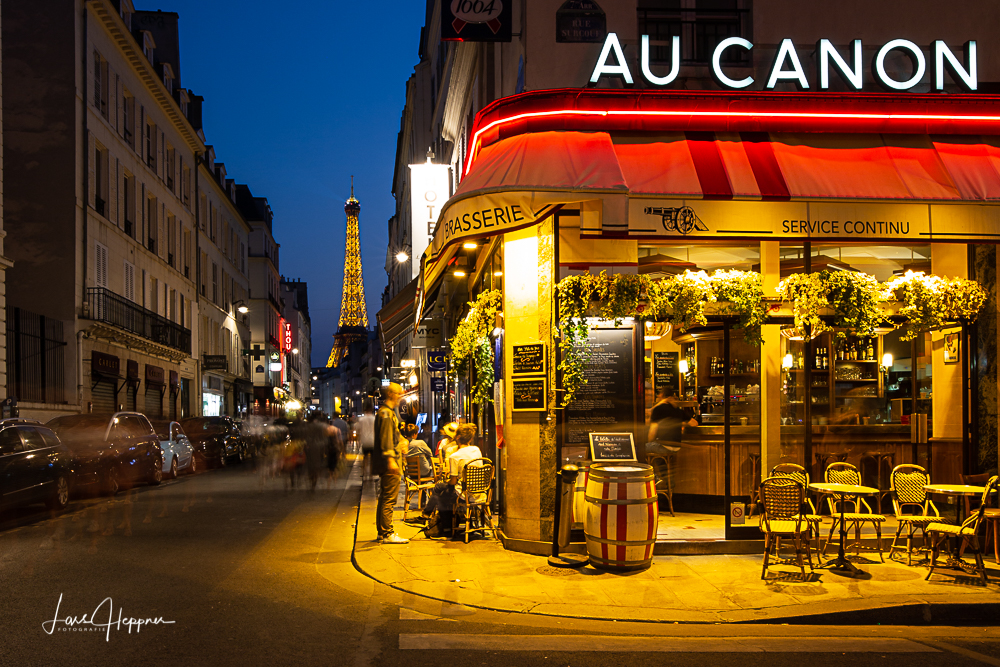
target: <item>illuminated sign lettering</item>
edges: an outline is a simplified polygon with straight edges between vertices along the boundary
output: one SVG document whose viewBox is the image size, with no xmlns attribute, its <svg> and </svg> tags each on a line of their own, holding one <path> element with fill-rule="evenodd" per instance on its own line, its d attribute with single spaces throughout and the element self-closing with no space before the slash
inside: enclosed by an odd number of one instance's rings
<svg viewBox="0 0 1000 667">
<path fill-rule="evenodd" d="M 434 234 L 438 217 L 444 204 L 450 196 L 450 166 L 440 164 L 432 164 L 429 157 L 426 163 L 409 165 L 411 176 L 410 184 L 411 204 L 411 278 L 419 275 L 421 266 L 420 259 Z"/>
<path fill-rule="evenodd" d="M 879 48 L 872 62 L 872 76 L 876 82 L 887 89 L 899 91 L 910 90 L 922 82 L 930 61 L 932 90 L 943 90 L 946 68 L 957 85 L 968 91 L 976 91 L 978 86 L 977 53 L 976 43 L 973 39 L 964 44 L 964 57 L 961 61 L 944 41 L 936 40 L 931 44 L 928 58 L 920 46 L 907 39 L 892 39 Z M 862 56 L 862 40 L 853 40 L 850 45 L 851 65 L 828 39 L 820 39 L 816 44 L 818 88 L 822 90 L 829 90 L 831 65 L 852 90 L 861 91 L 863 87 Z M 810 85 L 793 41 L 787 38 L 780 41 L 765 87 L 771 91 L 781 82 L 793 82 L 802 90 L 810 89 Z M 620 77 L 627 86 L 634 83 L 632 73 L 617 34 L 609 31 L 589 81 L 595 85 L 603 77 Z M 651 36 L 642 34 L 640 41 L 640 71 L 644 80 L 654 86 L 665 86 L 677 80 L 681 59 L 680 36 L 671 36 L 671 62 L 669 74 L 660 77 L 652 72 L 650 61 Z M 721 40 L 711 55 L 711 70 L 713 78 L 724 88 L 742 89 L 754 84 L 754 78 L 733 79 L 723 70 L 722 61 L 726 50 L 741 48 L 751 52 L 754 45 L 744 38 L 735 36 Z M 912 73 L 905 79 L 895 78 L 898 74 L 887 68 L 887 60 L 902 54 L 912 62 Z"/>
<path fill-rule="evenodd" d="M 293 348 L 293 341 L 291 324 L 283 319 L 281 320 L 282 342 L 282 349 L 286 352 L 290 352 Z"/>
</svg>

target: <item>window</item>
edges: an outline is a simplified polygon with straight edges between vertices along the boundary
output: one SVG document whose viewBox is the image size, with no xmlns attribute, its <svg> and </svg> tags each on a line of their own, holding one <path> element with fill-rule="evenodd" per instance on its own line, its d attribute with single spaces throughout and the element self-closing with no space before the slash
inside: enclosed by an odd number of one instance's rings
<svg viewBox="0 0 1000 667">
<path fill-rule="evenodd" d="M 95 242 L 95 268 L 94 283 L 96 287 L 103 288 L 108 288 L 108 248 L 99 242 Z"/>
<path fill-rule="evenodd" d="M 175 267 L 175 258 L 174 254 L 176 249 L 176 220 L 175 216 L 167 214 L 167 262 L 171 267 Z"/>
<path fill-rule="evenodd" d="M 135 302 L 135 268 L 133 264 L 127 261 L 124 262 L 123 281 L 124 285 L 123 292 L 123 296 L 131 301 Z"/>
<path fill-rule="evenodd" d="M 157 137 L 157 132 L 156 125 L 152 123 L 146 123 L 146 157 L 147 165 L 155 172 L 157 167 L 156 164 Z"/>
<path fill-rule="evenodd" d="M 175 159 L 176 157 L 174 148 L 166 144 L 165 151 L 165 169 L 166 185 L 171 192 L 175 192 L 174 187 L 174 181 L 176 165 Z"/>
<path fill-rule="evenodd" d="M 123 89 L 122 120 L 122 131 L 125 142 L 134 149 L 135 145 L 133 134 L 135 130 L 135 98 L 125 89 Z"/>
<path fill-rule="evenodd" d="M 94 95 L 93 99 L 94 105 L 103 116 L 107 119 L 108 111 L 107 97 L 108 93 L 108 80 L 107 61 L 96 51 L 94 51 Z"/>
<path fill-rule="evenodd" d="M 696 3 L 683 2 L 679 0 L 640 0 L 638 8 L 638 35 L 650 35 L 650 58 L 653 63 L 670 63 L 672 50 L 671 38 L 678 35 L 681 39 L 681 58 L 686 64 L 708 64 L 717 45 L 724 39 L 731 37 L 742 37 L 752 41 L 752 17 L 747 0 L 700 0 Z M 733 48 L 724 51 L 721 62 L 732 65 L 751 65 L 750 54 L 746 49 Z"/>
<path fill-rule="evenodd" d="M 149 197 L 147 200 L 147 249 L 154 254 L 157 253 L 158 227 L 158 220 L 157 213 L 158 205 L 156 197 Z"/>
<path fill-rule="evenodd" d="M 30 451 L 44 448 L 47 445 L 39 432 L 33 428 L 27 427 L 19 427 L 25 444 L 24 451 Z"/>
<path fill-rule="evenodd" d="M 190 206 L 191 182 L 191 171 L 189 167 L 183 165 L 183 157 L 181 161 L 182 166 L 181 173 L 181 197 L 185 206 Z"/>
<path fill-rule="evenodd" d="M 179 308 L 180 320 L 179 322 L 182 327 L 186 326 L 185 305 L 185 298 L 183 294 L 179 294 Z"/>
<path fill-rule="evenodd" d="M 206 231 L 208 223 L 208 214 L 207 199 L 205 194 L 201 194 L 200 199 L 200 207 L 199 224 L 202 232 Z"/>
<path fill-rule="evenodd" d="M 184 274 L 185 278 L 190 278 L 191 252 L 192 245 L 191 244 L 191 231 L 185 230 L 183 234 L 183 247 L 184 269 Z"/>
<path fill-rule="evenodd" d="M 209 233 L 209 237 L 212 242 L 215 243 L 217 239 L 218 211 L 214 206 L 210 208 Z"/>
<path fill-rule="evenodd" d="M 108 151 L 98 144 L 95 144 L 94 169 L 94 182 L 92 186 L 94 194 L 94 207 L 97 213 L 102 216 L 107 216 L 108 168 Z"/>
<path fill-rule="evenodd" d="M 134 220 L 135 216 L 134 205 L 135 196 L 134 192 L 135 180 L 131 174 L 125 172 L 123 182 L 123 209 L 124 229 L 126 234 L 134 239 L 135 235 Z"/>
<path fill-rule="evenodd" d="M 219 303 L 218 296 L 218 265 L 214 262 L 212 262 L 212 301 L 217 304 Z"/>
<path fill-rule="evenodd" d="M 149 282 L 149 288 L 150 302 L 149 306 L 150 310 L 159 314 L 159 299 L 158 280 L 154 277 L 150 277 Z"/>
<path fill-rule="evenodd" d="M 241 273 L 246 274 L 246 258 L 245 245 L 242 241 L 240 244 L 240 265 Z"/>
<path fill-rule="evenodd" d="M 20 437 L 16 428 L 7 428 L 0 432 L 0 454 L 9 454 L 21 451 L 22 445 Z"/>
</svg>

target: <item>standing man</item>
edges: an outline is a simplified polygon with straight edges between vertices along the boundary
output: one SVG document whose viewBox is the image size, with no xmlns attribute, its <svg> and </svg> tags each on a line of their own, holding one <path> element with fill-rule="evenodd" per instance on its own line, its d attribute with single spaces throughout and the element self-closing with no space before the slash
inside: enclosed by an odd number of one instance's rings
<svg viewBox="0 0 1000 667">
<path fill-rule="evenodd" d="M 401 471 L 398 459 L 398 450 L 407 443 L 399 430 L 399 424 L 395 409 L 403 392 L 402 387 L 395 382 L 381 388 L 382 403 L 374 419 L 374 429 L 375 449 L 372 455 L 372 473 L 380 477 L 380 488 L 378 497 L 376 518 L 379 540 L 383 544 L 406 544 L 408 540 L 397 535 L 393 529 L 393 513 L 398 494 L 401 477 Z"/>
</svg>

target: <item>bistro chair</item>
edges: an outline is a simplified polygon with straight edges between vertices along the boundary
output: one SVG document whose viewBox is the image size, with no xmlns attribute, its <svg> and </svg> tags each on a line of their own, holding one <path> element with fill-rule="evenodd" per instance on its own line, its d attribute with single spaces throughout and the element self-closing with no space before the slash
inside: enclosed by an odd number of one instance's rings
<svg viewBox="0 0 1000 667">
<path fill-rule="evenodd" d="M 810 481 L 809 475 L 804 467 L 793 463 L 780 463 L 773 467 L 770 473 L 770 477 L 790 477 L 802 484 L 806 495 L 801 511 L 805 520 L 809 524 L 810 537 L 815 534 L 816 540 L 815 550 L 818 556 L 820 552 L 820 525 L 822 521 L 822 516 L 818 514 L 808 493 Z"/>
<path fill-rule="evenodd" d="M 926 550 L 928 545 L 927 526 L 932 523 L 941 522 L 940 514 L 933 502 L 928 498 L 924 486 L 930 483 L 930 477 L 922 466 L 911 464 L 901 464 L 892 469 L 890 476 L 890 490 L 894 511 L 898 525 L 890 549 L 890 561 L 895 551 L 905 549 L 907 553 L 907 565 L 912 565 L 913 539 L 917 531 L 921 531 L 921 550 Z M 906 531 L 906 545 L 897 544 L 904 527 Z"/>
<path fill-rule="evenodd" d="M 670 462 L 674 455 L 673 452 L 666 454 L 659 454 L 648 457 L 648 463 L 653 467 L 655 479 L 655 489 L 657 496 L 665 496 L 671 517 L 675 517 L 672 494 L 672 474 Z"/>
<path fill-rule="evenodd" d="M 492 497 L 492 484 L 494 473 L 493 463 L 487 458 L 479 458 L 471 461 L 462 469 L 461 476 L 462 491 L 457 501 L 453 518 L 453 532 L 457 527 L 460 515 L 464 508 L 465 524 L 464 540 L 468 544 L 470 531 L 480 530 L 484 532 L 491 531 L 497 540 L 496 529 L 493 525 L 493 520 L 490 508 Z"/>
<path fill-rule="evenodd" d="M 405 485 L 404 516 L 405 522 L 410 506 L 412 497 L 416 494 L 418 503 L 418 510 L 422 510 L 430 493 L 434 489 L 435 483 L 434 477 L 422 477 L 420 471 L 420 456 L 405 456 L 405 473 L 404 477 Z"/>
<path fill-rule="evenodd" d="M 932 575 L 937 564 L 937 557 L 941 544 L 949 538 L 956 538 L 961 540 L 962 544 L 969 543 L 975 551 L 976 565 L 975 571 L 981 576 L 984 584 L 989 584 L 983 560 L 983 553 L 978 536 L 978 532 L 986 511 L 986 506 L 991 494 L 997 486 L 999 477 L 993 476 L 986 483 L 979 508 L 959 526 L 954 524 L 934 523 L 929 524 L 926 529 L 931 535 L 931 558 L 930 567 L 925 580 L 929 580 Z M 959 558 L 957 565 L 961 566 L 962 562 Z"/>
<path fill-rule="evenodd" d="M 793 559 L 780 557 L 781 538 L 790 538 L 794 541 L 795 555 L 794 561 L 805 575 L 803 556 L 804 549 L 811 570 L 814 568 L 808 543 L 809 523 L 801 513 L 805 498 L 805 489 L 801 482 L 790 476 L 768 477 L 762 481 L 760 488 L 763 510 L 760 520 L 760 527 L 765 535 L 765 548 L 761 579 L 765 579 L 772 552 L 776 562 L 791 563 Z M 806 544 L 804 548 L 802 543 L 804 533 Z"/>
<path fill-rule="evenodd" d="M 861 540 L 862 526 L 867 523 L 871 523 L 875 529 L 877 537 L 877 546 L 880 559 L 884 563 L 882 551 L 881 526 L 886 519 L 884 515 L 873 513 L 867 502 L 859 496 L 844 494 L 830 494 L 827 498 L 829 510 L 833 520 L 828 538 L 823 549 L 824 556 L 833 538 L 835 529 L 839 529 L 841 520 L 840 503 L 845 503 L 843 519 L 845 534 L 853 528 L 855 532 L 855 542 L 854 547 L 857 553 L 862 549 Z M 834 462 L 827 467 L 824 476 L 824 482 L 831 483 L 861 485 L 861 475 L 854 465 L 844 462 Z M 849 548 L 844 544 L 845 551 Z"/>
</svg>

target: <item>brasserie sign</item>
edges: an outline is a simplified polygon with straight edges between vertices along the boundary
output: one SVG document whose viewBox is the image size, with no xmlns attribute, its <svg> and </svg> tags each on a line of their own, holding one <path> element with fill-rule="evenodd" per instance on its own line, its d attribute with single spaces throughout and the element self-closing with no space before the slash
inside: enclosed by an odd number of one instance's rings
<svg viewBox="0 0 1000 667">
<path fill-rule="evenodd" d="M 932 90 L 943 91 L 946 69 L 957 84 L 967 91 L 976 91 L 978 86 L 976 40 L 970 40 L 964 44 L 964 57 L 960 59 L 943 40 L 935 40 L 925 53 L 921 46 L 908 39 L 893 39 L 880 46 L 871 64 L 872 75 L 875 81 L 888 90 L 907 91 L 918 85 L 930 67 Z M 829 39 L 821 39 L 815 44 L 816 72 L 812 83 L 820 90 L 830 90 L 831 74 L 838 77 L 852 90 L 861 92 L 864 83 L 862 41 L 855 39 L 843 54 Z M 781 40 L 764 87 L 770 91 L 781 82 L 793 82 L 802 90 L 810 89 L 811 85 L 792 39 Z M 620 77 L 628 86 L 634 83 L 633 74 L 616 33 L 609 31 L 589 81 L 595 85 L 603 77 Z M 730 50 L 744 50 L 750 53 L 755 46 L 749 40 L 734 36 L 721 40 L 711 55 L 711 73 L 723 88 L 744 89 L 755 83 L 753 76 L 735 79 L 722 68 Z M 654 73 L 651 66 L 649 35 L 641 35 L 639 70 L 647 83 L 653 86 L 666 86 L 677 80 L 681 59 L 681 38 L 677 36 L 670 38 L 671 51 L 670 70 L 665 74 Z M 887 71 L 886 60 L 895 52 L 907 57 L 913 64 L 908 78 L 899 78 L 899 73 Z"/>
</svg>

